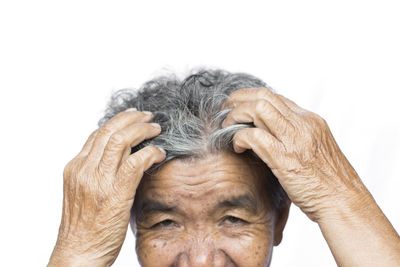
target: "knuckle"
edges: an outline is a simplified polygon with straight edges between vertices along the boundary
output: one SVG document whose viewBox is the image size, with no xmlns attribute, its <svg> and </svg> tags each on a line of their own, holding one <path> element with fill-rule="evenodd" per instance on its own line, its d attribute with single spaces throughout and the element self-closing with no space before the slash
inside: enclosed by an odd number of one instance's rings
<svg viewBox="0 0 400 267">
<path fill-rule="evenodd" d="M 317 116 L 316 120 L 319 126 L 324 128 L 327 127 L 327 123 L 325 119 L 318 115 Z"/>
<path fill-rule="evenodd" d="M 234 138 L 235 139 L 241 139 L 245 136 L 247 136 L 249 129 L 250 131 L 250 128 L 246 128 L 241 130 L 240 130 L 235 133 Z M 251 128 L 251 129 L 255 129 L 256 128 Z"/>
<path fill-rule="evenodd" d="M 273 94 L 268 88 L 264 87 L 262 88 L 260 88 L 257 92 L 259 97 L 264 98 L 270 98 Z"/>
<path fill-rule="evenodd" d="M 126 140 L 125 142 L 126 139 L 124 134 L 120 132 L 119 132 L 112 134 L 109 140 L 109 142 L 112 146 L 121 145 L 125 144 Z"/>
<path fill-rule="evenodd" d="M 325 121 L 322 117 L 317 114 L 313 112 L 309 112 L 308 115 L 311 120 L 315 123 L 319 124 L 323 124 Z"/>
<path fill-rule="evenodd" d="M 241 141 L 237 139 L 234 139 L 232 143 L 234 147 L 237 146 L 241 146 Z"/>
<path fill-rule="evenodd" d="M 63 171 L 63 175 L 64 179 L 65 179 L 71 176 L 72 171 L 72 167 L 69 162 L 65 167 Z"/>
<path fill-rule="evenodd" d="M 269 109 L 270 105 L 271 105 L 268 101 L 264 99 L 261 99 L 257 101 L 255 107 L 256 111 L 260 113 L 268 109 Z"/>
<path fill-rule="evenodd" d="M 327 122 L 322 117 L 315 113 L 307 111 L 308 112 L 303 113 L 301 117 L 302 118 L 301 122 L 303 122 L 299 125 L 302 125 L 310 129 L 314 129 L 318 128 L 323 129 L 327 127 Z"/>
<path fill-rule="evenodd" d="M 259 140 L 265 138 L 265 134 L 263 129 L 257 128 L 252 128 L 252 129 L 251 133 L 254 139 Z"/>
<path fill-rule="evenodd" d="M 70 178 L 77 169 L 78 161 L 75 157 L 74 159 L 73 159 L 67 163 L 67 164 L 64 168 L 63 173 L 64 179 L 66 179 Z"/>
<path fill-rule="evenodd" d="M 114 131 L 114 127 L 112 125 L 108 124 L 107 124 L 103 126 L 98 130 L 98 135 L 101 136 L 107 136 L 111 135 Z"/>
<path fill-rule="evenodd" d="M 140 170 L 142 165 L 143 160 L 141 155 L 139 154 L 134 154 L 133 156 L 127 159 L 125 163 L 128 170 Z"/>
</svg>

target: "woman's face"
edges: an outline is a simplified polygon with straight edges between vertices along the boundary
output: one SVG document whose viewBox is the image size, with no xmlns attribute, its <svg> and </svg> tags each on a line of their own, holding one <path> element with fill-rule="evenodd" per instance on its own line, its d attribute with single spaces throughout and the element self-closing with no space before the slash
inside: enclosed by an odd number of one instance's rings
<svg viewBox="0 0 400 267">
<path fill-rule="evenodd" d="M 272 246 L 279 243 L 287 215 L 279 216 L 272 210 L 266 188 L 266 180 L 259 165 L 251 164 L 249 160 L 235 154 L 222 153 L 211 155 L 205 159 L 185 160 L 175 159 L 162 166 L 159 171 L 150 176 L 145 175 L 137 192 L 134 207 L 135 217 L 132 222 L 132 227 L 136 222 L 137 252 L 140 263 L 144 266 L 243 266 L 249 267 L 256 266 L 268 266 L 271 259 Z"/>
</svg>

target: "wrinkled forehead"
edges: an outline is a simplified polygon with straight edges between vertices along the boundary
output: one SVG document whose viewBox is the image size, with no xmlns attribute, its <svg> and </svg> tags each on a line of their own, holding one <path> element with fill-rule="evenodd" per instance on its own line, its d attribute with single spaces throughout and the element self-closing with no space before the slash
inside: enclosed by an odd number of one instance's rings
<svg viewBox="0 0 400 267">
<path fill-rule="evenodd" d="M 240 155 L 229 153 L 220 153 L 218 154 L 211 154 L 207 157 L 196 159 L 175 159 L 166 163 L 152 174 L 145 174 L 138 189 L 135 202 L 140 202 L 144 199 L 149 200 L 156 200 L 171 204 L 176 204 L 182 201 L 206 201 L 216 202 L 222 199 L 226 199 L 246 196 L 254 199 L 263 198 L 265 194 L 265 174 L 263 173 L 264 167 L 260 166 L 259 162 L 254 162 Z"/>
</svg>

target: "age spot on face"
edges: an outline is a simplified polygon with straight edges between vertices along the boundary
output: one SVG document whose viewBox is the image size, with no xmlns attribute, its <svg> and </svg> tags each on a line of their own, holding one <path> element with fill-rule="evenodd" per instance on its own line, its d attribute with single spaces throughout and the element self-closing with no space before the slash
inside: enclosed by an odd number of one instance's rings
<svg viewBox="0 0 400 267">
<path fill-rule="evenodd" d="M 168 162 L 152 175 L 151 179 L 144 178 L 138 188 L 134 204 L 134 214 L 141 214 L 142 218 L 134 220 L 137 230 L 137 254 L 142 266 L 179 266 L 201 262 L 211 266 L 243 266 L 248 267 L 269 266 L 273 244 L 275 213 L 268 200 L 264 173 L 255 170 L 255 166 L 239 155 L 231 153 L 212 154 L 208 157 L 189 161 L 175 159 Z"/>
</svg>

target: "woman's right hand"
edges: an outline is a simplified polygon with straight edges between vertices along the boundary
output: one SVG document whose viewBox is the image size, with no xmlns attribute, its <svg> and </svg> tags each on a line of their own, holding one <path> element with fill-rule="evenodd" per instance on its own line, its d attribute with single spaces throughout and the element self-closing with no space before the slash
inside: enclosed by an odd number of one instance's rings
<svg viewBox="0 0 400 267">
<path fill-rule="evenodd" d="M 48 266 L 110 266 L 116 259 L 124 241 L 129 222 L 131 209 L 136 191 L 145 170 L 165 159 L 165 151 L 153 146 L 147 146 L 130 155 L 131 147 L 136 146 L 144 140 L 152 138 L 160 134 L 161 128 L 157 123 L 151 123 L 152 117 L 151 113 L 141 112 L 134 109 L 129 109 L 116 115 L 100 128 L 91 134 L 81 152 L 67 164 L 64 170 L 64 190 L 62 218 L 57 241 Z"/>
</svg>

